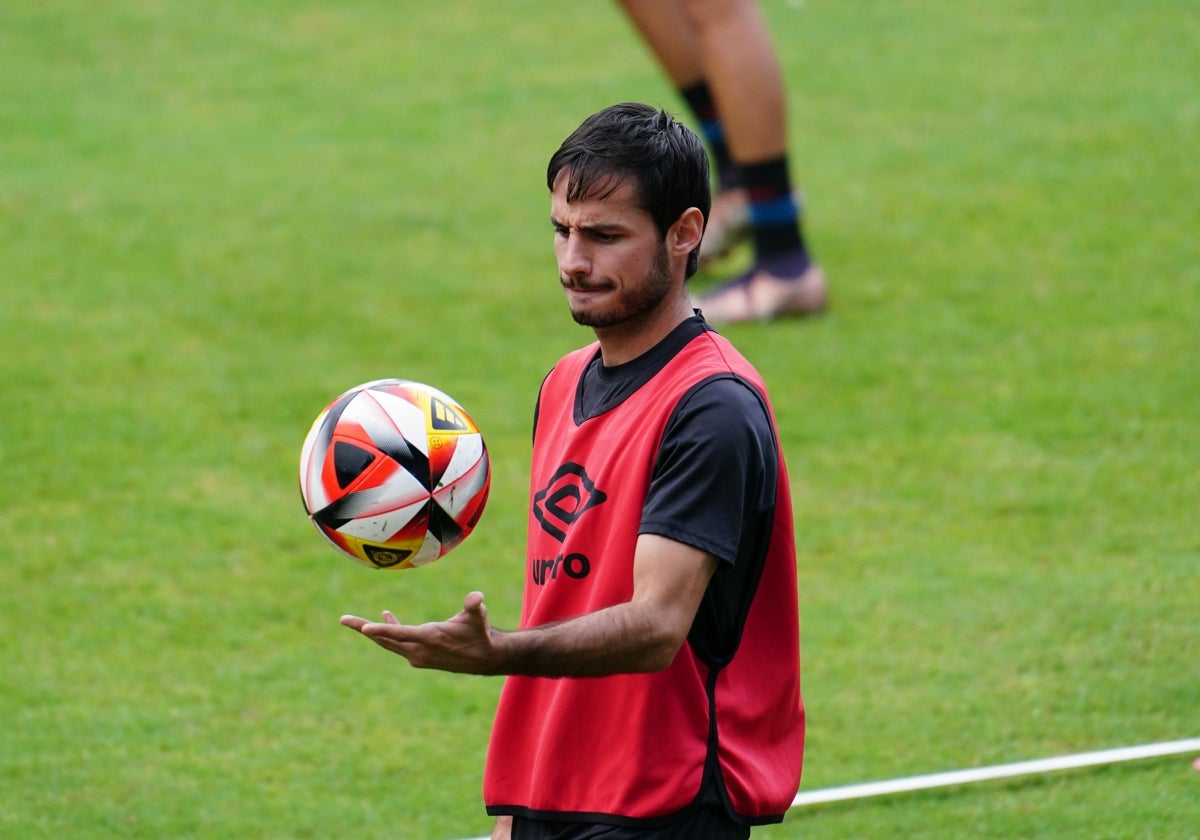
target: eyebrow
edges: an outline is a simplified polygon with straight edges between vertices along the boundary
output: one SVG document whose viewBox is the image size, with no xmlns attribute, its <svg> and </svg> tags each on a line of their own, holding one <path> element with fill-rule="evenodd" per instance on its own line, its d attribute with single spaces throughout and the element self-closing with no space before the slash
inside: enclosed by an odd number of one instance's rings
<svg viewBox="0 0 1200 840">
<path fill-rule="evenodd" d="M 620 223 L 596 223 L 577 225 L 568 225 L 559 220 L 552 214 L 550 217 L 551 224 L 555 229 L 562 228 L 569 228 L 573 227 L 581 232 L 590 233 L 610 234 L 619 233 L 626 231 L 627 227 Z"/>
</svg>

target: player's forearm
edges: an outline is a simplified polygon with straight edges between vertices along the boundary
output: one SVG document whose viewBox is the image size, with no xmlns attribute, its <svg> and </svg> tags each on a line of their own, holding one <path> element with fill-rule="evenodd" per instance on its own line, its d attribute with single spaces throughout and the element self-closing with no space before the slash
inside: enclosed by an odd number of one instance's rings
<svg viewBox="0 0 1200 840">
<path fill-rule="evenodd" d="M 596 677 L 616 674 L 660 671 L 670 665 L 686 637 L 669 627 L 648 607 L 630 602 L 553 624 L 509 632 L 496 632 L 493 638 L 499 673 L 529 676 L 562 677 Z"/>
</svg>

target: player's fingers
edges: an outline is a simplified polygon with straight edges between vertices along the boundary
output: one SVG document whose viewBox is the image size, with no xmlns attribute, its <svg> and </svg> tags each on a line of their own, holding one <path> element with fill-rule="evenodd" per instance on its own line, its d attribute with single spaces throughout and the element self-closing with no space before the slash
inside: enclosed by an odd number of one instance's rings
<svg viewBox="0 0 1200 840">
<path fill-rule="evenodd" d="M 484 596 L 482 592 L 478 591 L 472 591 L 465 596 L 463 604 L 465 611 L 469 613 L 476 613 L 486 609 L 484 606 Z"/>
<path fill-rule="evenodd" d="M 389 638 L 376 636 L 371 638 L 374 642 L 382 648 L 391 652 L 408 658 L 412 651 L 412 646 L 407 644 L 402 643 Z"/>
<path fill-rule="evenodd" d="M 487 610 L 483 593 L 478 591 L 473 591 L 464 598 L 464 614 L 468 620 L 484 625 L 487 623 Z"/>
<path fill-rule="evenodd" d="M 400 624 L 400 623 L 394 614 L 389 610 L 384 610 L 382 615 L 386 623 L 391 624 Z"/>
<path fill-rule="evenodd" d="M 343 615 L 340 619 L 341 624 L 361 632 L 363 627 L 368 623 L 367 620 L 357 616 L 351 615 Z"/>
<path fill-rule="evenodd" d="M 388 640 L 395 642 L 412 641 L 411 635 L 415 629 L 395 621 L 393 616 L 393 621 L 383 622 L 366 622 L 359 631 L 376 641 Z"/>
</svg>

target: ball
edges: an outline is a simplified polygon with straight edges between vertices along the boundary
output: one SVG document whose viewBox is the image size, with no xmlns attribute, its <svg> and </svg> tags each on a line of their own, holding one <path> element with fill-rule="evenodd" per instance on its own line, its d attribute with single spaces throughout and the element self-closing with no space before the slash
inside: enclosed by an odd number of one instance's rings
<svg viewBox="0 0 1200 840">
<path fill-rule="evenodd" d="M 317 417 L 302 445 L 299 468 L 300 489 L 306 513 L 318 532 L 336 549 L 364 565 L 385 570 L 410 568 L 436 561 L 463 542 L 475 527 L 485 507 L 490 485 L 490 464 L 482 434 L 461 405 L 441 391 L 415 381 L 385 379 L 359 385 L 338 396 Z"/>
</svg>

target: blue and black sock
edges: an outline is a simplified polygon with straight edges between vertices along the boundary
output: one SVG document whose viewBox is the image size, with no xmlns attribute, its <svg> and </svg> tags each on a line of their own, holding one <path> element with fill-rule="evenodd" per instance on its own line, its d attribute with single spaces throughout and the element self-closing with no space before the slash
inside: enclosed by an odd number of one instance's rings
<svg viewBox="0 0 1200 840">
<path fill-rule="evenodd" d="M 743 186 L 743 182 L 739 168 L 730 157 L 723 126 L 717 113 L 711 92 L 706 82 L 701 81 L 687 88 L 680 90 L 680 94 L 689 107 L 699 124 L 703 138 L 708 146 L 718 185 L 722 189 L 731 189 Z"/>
<path fill-rule="evenodd" d="M 801 209 L 794 194 L 789 175 L 786 155 L 776 158 L 740 167 L 749 198 L 749 209 L 756 266 L 765 268 L 773 274 L 792 277 L 799 276 L 811 262 L 804 239 L 801 224 Z"/>
</svg>

